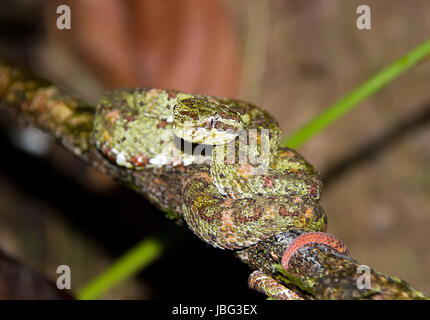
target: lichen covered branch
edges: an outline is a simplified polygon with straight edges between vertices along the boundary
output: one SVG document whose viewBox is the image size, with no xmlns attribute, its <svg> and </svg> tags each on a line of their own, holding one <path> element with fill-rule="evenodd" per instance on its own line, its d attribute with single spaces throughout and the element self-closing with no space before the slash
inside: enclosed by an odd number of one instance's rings
<svg viewBox="0 0 430 320">
<path fill-rule="evenodd" d="M 92 142 L 91 136 L 95 107 L 66 93 L 50 82 L 36 77 L 22 67 L 12 63 L 0 60 L 0 109 L 22 125 L 36 127 L 46 132 L 76 156 L 118 181 L 142 194 L 177 223 L 182 224 L 181 209 L 181 181 L 192 169 L 183 167 L 172 170 L 166 168 L 135 171 L 113 165 L 98 152 Z M 324 245 L 307 246 L 300 249 L 291 257 L 288 270 L 284 270 L 280 265 L 282 256 L 288 247 L 301 231 L 293 230 L 260 242 L 254 246 L 235 252 L 238 258 L 249 265 L 254 270 L 260 270 L 270 275 L 305 299 L 422 299 L 426 297 L 402 280 L 371 270 L 370 277 L 371 289 L 358 289 L 357 280 L 361 274 L 356 271 L 360 264 L 354 260 Z"/>
<path fill-rule="evenodd" d="M 331 247 L 319 244 L 302 247 L 291 258 L 287 271 L 281 265 L 281 260 L 284 253 L 291 244 L 303 231 L 297 230 L 292 230 L 261 242 L 236 254 L 253 269 L 261 270 L 270 275 L 281 283 L 288 287 L 293 288 L 305 298 L 322 299 L 425 299 L 424 294 L 414 289 L 404 281 L 381 273 L 367 266 L 363 266 L 353 259 L 332 249 Z M 368 284 L 370 288 L 366 289 L 365 276 L 364 270 L 369 274 Z"/>
</svg>

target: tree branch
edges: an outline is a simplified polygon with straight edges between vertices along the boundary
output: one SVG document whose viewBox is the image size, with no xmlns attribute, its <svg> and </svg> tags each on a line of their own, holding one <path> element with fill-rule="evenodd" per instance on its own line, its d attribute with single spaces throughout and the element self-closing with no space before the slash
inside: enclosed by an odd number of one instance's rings
<svg viewBox="0 0 430 320">
<path fill-rule="evenodd" d="M 0 59 L 0 109 L 22 125 L 36 127 L 46 132 L 76 156 L 99 170 L 143 195 L 165 213 L 167 217 L 179 224 L 183 224 L 181 209 L 181 181 L 192 169 L 185 167 L 170 169 L 152 169 L 139 172 L 115 166 L 103 157 L 96 149 L 91 140 L 92 125 L 95 108 L 87 103 L 66 93 L 50 82 L 36 77 L 22 67 Z M 252 268 L 261 270 L 271 275 L 281 283 L 298 293 L 301 297 L 309 299 L 423 299 L 425 296 L 400 279 L 371 270 L 371 289 L 358 290 L 356 282 L 361 273 L 357 273 L 358 262 L 323 245 L 315 245 L 302 248 L 291 258 L 288 270 L 284 270 L 279 263 L 285 250 L 302 231 L 292 230 L 261 242 L 251 247 L 236 252 L 236 256 Z"/>
</svg>

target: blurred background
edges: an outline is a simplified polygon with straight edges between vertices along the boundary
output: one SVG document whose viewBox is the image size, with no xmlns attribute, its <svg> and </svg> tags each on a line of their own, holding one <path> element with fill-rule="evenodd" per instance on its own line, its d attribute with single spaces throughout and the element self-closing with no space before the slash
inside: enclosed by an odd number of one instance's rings
<svg viewBox="0 0 430 320">
<path fill-rule="evenodd" d="M 84 0 L 62 1 L 13 0 L 0 2 L 0 54 L 17 60 L 69 91 L 95 104 L 105 90 L 126 86 L 136 87 L 144 85 L 239 98 L 253 102 L 270 111 L 278 120 L 285 136 L 294 131 L 361 82 L 429 37 L 430 33 L 430 2 L 422 0 L 382 0 L 370 2 L 372 30 L 358 30 L 356 9 L 362 1 L 224 0 Z M 135 277 L 123 283 L 102 297 L 115 299 L 224 298 L 265 298 L 247 288 L 248 267 L 237 261 L 232 255 L 206 245 L 190 232 L 174 226 L 144 199 L 84 165 L 40 134 L 10 127 L 7 120 L 0 117 L 0 249 L 55 282 L 57 265 L 70 265 L 72 273 L 72 290 L 77 290 L 108 267 L 121 254 L 145 237 L 170 230 L 178 240 L 168 247 L 162 257 Z M 430 228 L 430 64 L 426 62 L 411 70 L 298 150 L 321 171 L 325 181 L 322 202 L 329 219 L 328 231 L 346 242 L 353 258 L 382 272 L 404 279 L 417 289 L 430 294 L 430 255 L 428 235 Z M 59 4 L 69 5 L 71 10 L 71 30 L 58 30 L 56 9 Z"/>
</svg>

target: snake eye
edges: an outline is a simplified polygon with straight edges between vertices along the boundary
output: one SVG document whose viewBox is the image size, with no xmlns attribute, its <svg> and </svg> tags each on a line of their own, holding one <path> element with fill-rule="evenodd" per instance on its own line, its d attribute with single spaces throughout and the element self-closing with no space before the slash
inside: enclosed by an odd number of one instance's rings
<svg viewBox="0 0 430 320">
<path fill-rule="evenodd" d="M 213 126 L 215 121 L 213 117 L 212 117 L 208 119 L 206 123 L 206 127 L 209 128 Z"/>
<path fill-rule="evenodd" d="M 176 110 L 177 106 L 177 104 L 176 104 L 173 106 L 173 110 Z"/>
</svg>

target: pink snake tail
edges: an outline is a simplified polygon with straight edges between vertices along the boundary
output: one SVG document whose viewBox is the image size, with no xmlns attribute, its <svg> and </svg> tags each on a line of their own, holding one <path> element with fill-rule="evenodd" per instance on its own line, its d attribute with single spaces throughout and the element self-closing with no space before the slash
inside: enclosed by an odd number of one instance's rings
<svg viewBox="0 0 430 320">
<path fill-rule="evenodd" d="M 342 241 L 327 233 L 321 232 L 309 232 L 301 235 L 296 238 L 293 242 L 285 251 L 283 255 L 281 263 L 284 269 L 287 270 L 288 268 L 290 258 L 295 254 L 297 250 L 304 246 L 312 244 L 323 244 L 329 246 L 335 250 L 343 254 L 348 254 L 348 250 L 346 246 Z"/>
</svg>

